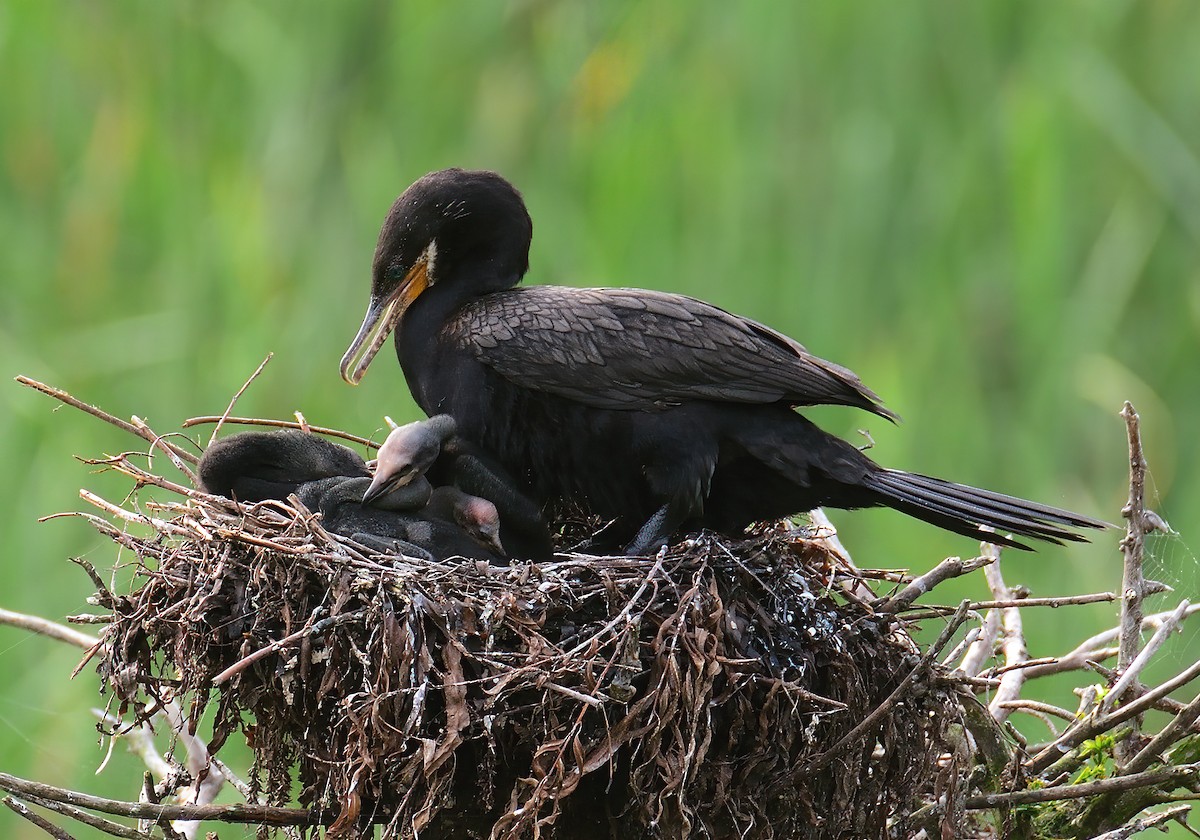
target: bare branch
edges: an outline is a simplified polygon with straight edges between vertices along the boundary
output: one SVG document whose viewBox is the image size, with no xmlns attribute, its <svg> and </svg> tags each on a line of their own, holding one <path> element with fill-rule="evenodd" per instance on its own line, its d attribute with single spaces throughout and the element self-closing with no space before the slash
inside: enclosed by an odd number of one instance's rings
<svg viewBox="0 0 1200 840">
<path fill-rule="evenodd" d="M 6 806 L 17 814 L 37 827 L 56 840 L 75 840 L 72 835 L 30 810 L 23 804 L 8 795 L 0 803 Z"/>
<path fill-rule="evenodd" d="M 1154 707 L 1155 702 L 1200 676 L 1200 662 L 1196 662 L 1183 672 L 1158 686 L 1124 706 L 1119 707 L 1108 714 L 1083 720 L 1067 731 L 1058 739 L 1029 760 L 1024 767 L 1029 774 L 1037 774 L 1044 770 L 1069 749 L 1077 746 L 1085 740 L 1110 729 L 1117 725 Z"/>
<path fill-rule="evenodd" d="M 1200 762 L 1166 769 L 1115 777 L 1093 782 L 1063 785 L 1002 793 L 992 793 L 966 797 L 965 807 L 969 810 L 988 809 L 1071 799 L 1087 798 L 1107 793 L 1117 793 L 1140 788 L 1182 784 L 1195 781 L 1200 771 Z"/>
<path fill-rule="evenodd" d="M 1008 669 L 1001 678 L 1000 684 L 988 708 L 997 722 L 1003 723 L 1012 711 L 1006 704 L 1019 698 L 1025 679 L 1025 672 L 1017 666 L 1029 659 L 1023 632 L 1022 618 L 1018 607 L 1006 607 L 999 610 L 1003 634 L 1001 645 Z M 1000 547 L 985 542 L 981 546 L 981 554 L 990 561 L 983 571 L 989 587 L 997 601 L 1015 601 L 1014 593 L 1004 582 L 1000 566 Z"/>
<path fill-rule="evenodd" d="M 274 428 L 282 428 L 303 430 L 316 434 L 350 441 L 372 449 L 378 449 L 382 442 L 327 427 L 315 426 L 294 421 L 287 421 L 263 418 L 253 418 L 217 415 L 206 415 L 189 418 L 181 423 L 182 428 L 211 423 L 250 425 Z"/>
<path fill-rule="evenodd" d="M 193 465 L 198 464 L 199 457 L 179 447 L 154 434 L 145 424 L 138 425 L 124 421 L 96 407 L 78 400 L 66 392 L 19 374 L 15 379 L 18 382 L 32 388 L 116 426 L 157 446 L 179 459 Z"/>
<path fill-rule="evenodd" d="M 1034 712 L 1049 716 L 1056 717 L 1071 723 L 1076 722 L 1076 715 L 1068 710 L 1048 703 L 1025 699 L 1002 701 L 1005 707 L 1014 710 Z M 1057 735 L 1058 734 L 1053 726 L 1048 727 Z"/>
<path fill-rule="evenodd" d="M 0 608 L 0 624 L 16 627 L 86 649 L 97 645 L 100 641 L 97 637 L 78 631 L 73 628 L 40 617 Z"/>
<path fill-rule="evenodd" d="M 1142 448 L 1138 415 L 1130 402 L 1126 401 L 1120 413 L 1126 422 L 1129 451 L 1129 499 L 1121 514 L 1128 522 L 1126 535 L 1120 542 L 1123 560 L 1122 600 L 1118 662 L 1118 670 L 1125 673 L 1131 668 L 1140 651 L 1143 610 L 1142 604 L 1145 597 L 1145 581 L 1143 568 L 1145 508 L 1144 486 L 1147 467 Z M 1136 691 L 1132 681 L 1126 681 L 1119 693 L 1113 691 L 1112 702 L 1120 701 L 1131 687 Z M 1118 764 L 1130 759 L 1129 747 L 1123 744 L 1117 748 Z M 1140 726 L 1140 721 L 1134 720 L 1135 729 Z"/>
<path fill-rule="evenodd" d="M 943 560 L 928 572 L 915 578 L 900 592 L 883 602 L 878 608 L 882 612 L 896 612 L 925 594 L 944 581 L 970 573 L 992 562 L 991 558 L 979 557 L 964 561 L 958 557 L 951 557 Z"/>
<path fill-rule="evenodd" d="M 230 823 L 249 824 L 309 826 L 323 824 L 317 814 L 311 810 L 286 808 L 253 804 L 210 805 L 172 805 L 129 802 L 94 796 L 20 778 L 0 771 L 0 788 L 20 796 L 28 795 L 115 815 L 155 821 L 162 820 L 207 820 Z"/>
<path fill-rule="evenodd" d="M 1124 669 L 1117 681 L 1101 703 L 1101 711 L 1108 711 L 1134 682 L 1144 668 L 1165 642 L 1169 635 L 1176 630 L 1190 605 L 1189 601 L 1184 599 L 1170 616 L 1161 623 L 1148 643 Z M 1117 665 L 1120 669 L 1120 658 Z"/>
<path fill-rule="evenodd" d="M 1112 645 L 1119 639 L 1120 628 L 1116 627 L 1095 635 L 1082 642 L 1074 649 L 1065 655 L 1058 657 L 1059 666 L 1049 665 L 1030 668 L 1027 674 L 1028 679 L 1085 667 L 1088 661 L 1102 661 L 1116 655 L 1118 649 Z M 1173 610 L 1158 613 L 1145 617 L 1142 622 L 1142 631 L 1156 629 L 1175 612 Z M 1200 604 L 1193 604 L 1184 612 L 1184 618 L 1188 618 L 1200 611 Z"/>
<path fill-rule="evenodd" d="M 1162 753 L 1173 744 L 1189 734 L 1192 727 L 1200 716 L 1200 695 L 1198 695 L 1143 747 L 1126 765 L 1123 769 L 1125 773 L 1135 773 L 1149 768 L 1151 764 L 1160 759 Z"/>
<path fill-rule="evenodd" d="M 992 609 L 987 612 L 981 627 L 981 632 L 979 636 L 969 647 L 963 657 L 958 669 L 964 674 L 971 677 L 977 676 L 982 670 L 985 662 L 993 656 L 996 642 L 1001 626 L 1000 614 L 998 610 Z"/>
<path fill-rule="evenodd" d="M 1092 840 L 1128 840 L 1138 834 L 1171 821 L 1183 821 L 1190 810 L 1190 806 L 1181 805 L 1134 820 L 1126 825 L 1092 838 Z"/>
<path fill-rule="evenodd" d="M 153 836 L 139 831 L 126 825 L 95 816 L 87 812 L 63 803 L 30 795 L 25 795 L 24 799 L 30 803 L 60 814 L 80 823 L 97 829 L 113 836 L 124 838 L 128 840 L 154 840 Z"/>
</svg>

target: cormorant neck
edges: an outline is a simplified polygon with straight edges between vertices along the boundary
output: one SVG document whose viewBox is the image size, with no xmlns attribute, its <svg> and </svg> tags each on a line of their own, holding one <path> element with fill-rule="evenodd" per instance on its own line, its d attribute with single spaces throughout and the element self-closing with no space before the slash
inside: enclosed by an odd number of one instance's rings
<svg viewBox="0 0 1200 840">
<path fill-rule="evenodd" d="M 429 325 L 437 330 L 449 315 L 471 300 L 514 287 L 520 282 L 521 276 L 513 271 L 498 271 L 493 260 L 467 263 L 458 262 L 447 265 L 438 265 L 438 277 L 413 303 L 401 322 L 401 328 L 418 323 Z"/>
<path fill-rule="evenodd" d="M 437 267 L 441 270 L 435 282 L 419 295 L 400 319 L 395 332 L 395 347 L 410 390 L 420 407 L 429 415 L 447 410 L 438 396 L 445 383 L 439 375 L 442 342 L 440 333 L 445 324 L 464 306 L 477 299 L 514 287 L 521 279 L 518 273 L 498 274 L 489 263 L 470 265 L 459 263 L 452 268 L 444 264 Z"/>
</svg>

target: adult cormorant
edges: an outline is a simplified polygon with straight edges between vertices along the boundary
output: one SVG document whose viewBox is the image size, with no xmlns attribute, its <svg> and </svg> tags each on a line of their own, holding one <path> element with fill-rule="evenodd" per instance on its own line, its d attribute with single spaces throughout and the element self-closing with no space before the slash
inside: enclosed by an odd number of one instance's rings
<svg viewBox="0 0 1200 840">
<path fill-rule="evenodd" d="M 398 198 L 385 219 L 374 254 L 369 311 L 341 363 L 342 378 L 355 385 L 393 329 L 398 357 L 415 400 L 428 415 L 451 414 L 462 437 L 494 455 L 543 502 L 574 501 L 615 523 L 629 553 L 652 552 L 683 524 L 737 533 L 748 524 L 825 506 L 848 508 L 888 506 L 953 532 L 1027 549 L 1003 533 L 1054 542 L 1085 539 L 1073 529 L 1103 527 L 1105 523 L 1060 509 L 930 477 L 880 467 L 850 444 L 823 431 L 792 409 L 798 406 L 837 403 L 896 418 L 852 371 L 810 354 L 802 345 L 768 327 L 683 295 L 619 288 L 515 287 L 526 272 L 533 225 L 518 190 L 496 173 L 450 169 L 423 176 Z"/>
</svg>

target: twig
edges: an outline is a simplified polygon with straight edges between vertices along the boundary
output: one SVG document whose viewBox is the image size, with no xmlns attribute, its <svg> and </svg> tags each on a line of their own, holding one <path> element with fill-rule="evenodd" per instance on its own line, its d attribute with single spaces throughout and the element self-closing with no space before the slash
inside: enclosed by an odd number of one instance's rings
<svg viewBox="0 0 1200 840">
<path fill-rule="evenodd" d="M 1123 559 L 1122 601 L 1120 623 L 1119 651 L 1117 667 L 1120 672 L 1129 671 L 1141 648 L 1141 630 L 1145 581 L 1143 568 L 1145 508 L 1144 484 L 1147 465 L 1142 449 L 1138 415 L 1130 402 L 1126 400 L 1120 413 L 1126 422 L 1129 452 L 1129 499 L 1121 514 L 1128 522 L 1126 534 L 1120 543 Z M 1119 765 L 1130 758 L 1130 746 L 1118 745 L 1116 753 Z M 1119 701 L 1132 682 L 1123 686 L 1120 694 L 1113 692 L 1112 702 Z M 1141 722 L 1134 720 L 1135 733 Z"/>
<path fill-rule="evenodd" d="M 597 640 L 606 635 L 627 619 L 634 607 L 645 591 L 652 583 L 662 569 L 666 556 L 666 551 L 664 549 L 659 551 L 656 561 L 632 596 L 628 600 L 622 610 L 597 632 L 591 634 L 589 638 L 581 642 L 565 654 L 566 657 L 571 657 L 579 654 L 586 650 Z"/>
<path fill-rule="evenodd" d="M 30 810 L 22 803 L 9 796 L 0 801 L 0 802 L 20 816 L 42 830 L 49 835 L 57 840 L 76 840 L 72 835 Z"/>
<path fill-rule="evenodd" d="M 1088 661 L 1102 661 L 1116 655 L 1117 649 L 1111 646 L 1117 641 L 1120 631 L 1119 626 L 1102 632 L 1083 641 L 1074 649 L 1065 655 L 1058 657 L 1058 666 L 1048 665 L 1030 669 L 1027 675 L 1028 679 L 1085 667 Z M 1163 621 L 1170 617 L 1174 611 L 1166 611 L 1147 616 L 1142 620 L 1142 632 L 1159 627 Z M 1184 618 L 1188 618 L 1200 611 L 1200 604 L 1193 604 L 1185 611 Z"/>
<path fill-rule="evenodd" d="M 1139 818 L 1123 826 L 1096 836 L 1091 840 L 1128 840 L 1138 834 L 1173 820 L 1181 822 L 1190 810 L 1190 806 L 1181 805 Z"/>
<path fill-rule="evenodd" d="M 1066 709 L 1043 702 L 1025 699 L 1003 701 L 1005 706 L 1013 710 L 1036 712 L 1049 716 L 1057 717 L 1073 724 L 1077 719 L 1076 714 Z"/>
<path fill-rule="evenodd" d="M 1168 697 L 1160 697 L 1149 708 L 1174 716 L 1178 715 L 1186 710 L 1187 704 Z M 1116 672 L 1092 662 L 1093 670 L 1104 675 L 1106 679 L 1115 680 Z M 1193 723 L 1190 731 L 1200 733 L 1200 724 Z"/>
<path fill-rule="evenodd" d="M 915 578 L 901 591 L 887 600 L 878 607 L 881 612 L 894 612 L 901 609 L 946 580 L 968 574 L 991 562 L 991 558 L 979 557 L 965 561 L 958 557 L 951 557 L 943 560 L 928 572 Z"/>
<path fill-rule="evenodd" d="M 139 831 L 134 828 L 96 816 L 82 810 L 63 803 L 30 795 L 26 795 L 24 799 L 30 803 L 65 816 L 75 821 L 97 829 L 113 836 L 124 838 L 128 840 L 154 840 L 152 835 Z"/>
<path fill-rule="evenodd" d="M 190 733 L 177 703 L 173 700 L 154 710 L 154 717 L 165 717 L 174 735 L 184 742 L 189 758 L 189 770 L 194 778 L 198 778 L 198 772 L 204 768 L 204 758 L 217 771 L 222 779 L 229 782 L 248 802 L 254 803 L 258 802 L 248 784 L 237 776 L 223 761 L 208 753 L 208 745 L 201 739 Z M 115 731 L 119 729 L 125 729 L 125 722 L 103 709 L 93 708 L 91 713 Z M 127 729 L 116 736 L 132 740 L 139 733 L 145 733 L 147 737 L 153 737 L 148 722 L 144 721 L 138 729 Z M 198 768 L 192 760 L 194 755 L 200 760 Z M 213 801 L 211 797 L 197 803 L 202 804 Z M 141 755 L 140 748 L 132 748 L 135 754 Z M 204 781 L 207 786 L 214 773 L 210 773 L 209 778 Z M 155 769 L 144 759 L 150 769 Z"/>
<path fill-rule="evenodd" d="M 1200 772 L 1200 762 L 1166 769 L 1114 777 L 1098 781 L 1002 793 L 991 793 L 966 797 L 965 806 L 968 810 L 980 810 L 1071 799 L 1087 798 L 1107 793 L 1115 793 L 1142 788 L 1183 782 L 1196 777 Z"/>
<path fill-rule="evenodd" d="M 221 428 L 232 411 L 236 403 L 249 386 L 260 374 L 273 357 L 273 352 L 269 352 L 264 359 L 250 376 L 233 396 L 230 401 L 225 411 L 217 422 L 214 428 L 207 445 L 211 446 L 215 440 Z"/>
<path fill-rule="evenodd" d="M 361 619 L 363 614 L 358 610 L 319 620 L 253 652 L 222 671 L 212 679 L 212 686 L 219 686 L 252 664 L 307 636 L 324 631 L 348 622 Z"/>
<path fill-rule="evenodd" d="M 163 449 L 170 455 L 194 465 L 199 461 L 198 457 L 156 435 L 144 424 L 140 426 L 122 420 L 96 407 L 81 401 L 62 390 L 45 384 L 22 375 L 18 375 L 14 379 L 21 384 L 25 385 L 101 419 L 149 442 Z"/>
<path fill-rule="evenodd" d="M 1115 593 L 1103 592 L 1069 596 L 1043 597 L 1039 598 L 1018 596 L 1009 600 L 999 601 L 995 599 L 971 602 L 970 607 L 972 611 L 999 609 L 1010 607 L 1044 607 L 1057 608 L 1066 606 L 1115 601 L 1119 599 Z M 932 605 L 922 605 L 904 611 L 904 618 L 911 620 L 920 620 L 952 614 L 954 608 L 946 606 Z"/>
<path fill-rule="evenodd" d="M 997 600 L 972 602 L 971 609 L 975 610 L 986 609 L 1002 609 L 1012 607 L 1044 607 L 1057 608 L 1065 606 L 1117 601 L 1117 594 L 1110 592 L 1101 592 L 1073 596 L 1016 598 L 1005 600 Z"/>
<path fill-rule="evenodd" d="M 0 788 L 20 796 L 28 795 L 115 815 L 150 820 L 207 820 L 231 823 L 282 826 L 289 825 L 300 826 L 324 824 L 314 810 L 239 803 L 227 805 L 173 805 L 130 802 L 99 797 L 20 778 L 0 771 Z"/>
<path fill-rule="evenodd" d="M 0 607 L 0 624 L 12 626 L 20 628 L 83 648 L 89 648 L 98 644 L 100 639 L 72 628 L 40 617 L 12 611 Z"/>
<path fill-rule="evenodd" d="M 962 655 L 979 639 L 983 632 L 982 627 L 976 627 L 968 631 L 962 640 L 945 655 L 940 663 L 947 669 L 951 669 L 951 663 Z"/>
<path fill-rule="evenodd" d="M 312 433 L 347 440 L 372 449 L 378 449 L 381 445 L 381 441 L 376 441 L 332 428 L 302 424 L 298 422 L 261 418 L 252 418 L 217 415 L 205 415 L 186 419 L 181 425 L 181 429 L 203 424 L 216 423 L 263 426 L 264 427 L 306 430 Z"/>
<path fill-rule="evenodd" d="M 1044 770 L 1069 749 L 1092 737 L 1152 708 L 1157 701 L 1200 676 L 1200 662 L 1196 662 L 1182 673 L 1152 689 L 1124 706 L 1119 707 L 1107 714 L 1081 721 L 1029 760 L 1024 769 L 1034 776 Z"/>
<path fill-rule="evenodd" d="M 1129 761 L 1123 769 L 1125 773 L 1135 773 L 1148 769 L 1168 747 L 1189 734 L 1193 724 L 1200 718 L 1200 694 L 1165 726 Z"/>
<path fill-rule="evenodd" d="M 141 436 L 151 441 L 151 450 L 148 454 L 152 455 L 153 449 L 156 445 L 162 448 L 175 467 L 185 474 L 193 486 L 199 486 L 198 478 L 196 474 L 179 456 L 174 448 L 167 448 L 165 438 L 155 433 L 137 414 L 131 417 L 131 422 L 134 427 L 140 430 Z"/>
<path fill-rule="evenodd" d="M 1101 702 L 1101 710 L 1106 711 L 1112 708 L 1117 701 L 1134 682 L 1171 633 L 1177 629 L 1190 604 L 1185 598 L 1170 616 L 1161 623 L 1150 640 L 1131 662 L 1127 663 L 1116 683 Z M 1120 658 L 1117 666 L 1120 671 Z"/>
<path fill-rule="evenodd" d="M 1000 684 L 988 708 L 998 723 L 1003 723 L 1012 711 L 1006 704 L 1019 698 L 1026 676 L 1024 670 L 1013 666 L 1019 665 L 1029 658 L 1024 636 L 1020 609 L 1016 607 L 1006 607 L 1000 610 L 1000 619 L 1003 631 L 1003 638 L 1001 645 L 1008 670 L 1001 676 Z M 984 542 L 981 546 L 981 554 L 992 561 L 983 569 L 988 586 L 998 601 L 1015 601 L 1012 591 L 1003 580 L 1000 564 L 1000 547 Z"/>
<path fill-rule="evenodd" d="M 809 521 L 813 531 L 812 540 L 818 543 L 851 573 L 848 579 L 843 580 L 840 585 L 852 596 L 867 601 L 874 600 L 876 594 L 861 578 L 861 571 L 854 562 L 850 554 L 840 540 L 836 527 L 822 508 L 818 507 L 808 512 Z"/>
<path fill-rule="evenodd" d="M 976 677 L 983 669 L 983 665 L 993 654 L 1001 623 L 999 610 L 992 609 L 988 611 L 982 623 L 980 635 L 968 648 L 957 670 L 969 677 Z"/>
</svg>

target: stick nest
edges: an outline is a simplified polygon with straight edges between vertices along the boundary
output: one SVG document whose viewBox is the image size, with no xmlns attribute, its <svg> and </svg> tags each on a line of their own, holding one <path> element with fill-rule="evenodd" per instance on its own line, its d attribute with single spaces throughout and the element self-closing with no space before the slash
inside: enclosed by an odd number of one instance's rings
<svg viewBox="0 0 1200 840">
<path fill-rule="evenodd" d="M 959 721 L 962 709 L 933 669 L 917 668 L 920 652 L 891 616 L 878 614 L 845 592 L 854 575 L 825 544 L 779 524 L 738 542 L 703 533 L 649 559 L 559 555 L 554 563 L 499 566 L 456 559 L 434 562 L 377 555 L 325 530 L 307 509 L 270 502 L 248 507 L 166 482 L 121 456 L 105 464 L 186 498 L 110 507 L 124 522 L 89 516 L 98 528 L 139 558 L 130 594 L 98 596 L 112 612 L 99 671 L 126 714 L 145 715 L 172 698 L 186 702 L 192 729 L 215 703 L 211 753 L 241 730 L 254 750 L 253 786 L 265 801 L 282 806 L 297 800 L 322 815 L 331 836 L 356 836 L 381 823 L 384 837 L 905 837 L 913 792 L 930 790 L 949 724 Z M 889 696 L 908 678 L 898 702 Z"/>
</svg>

